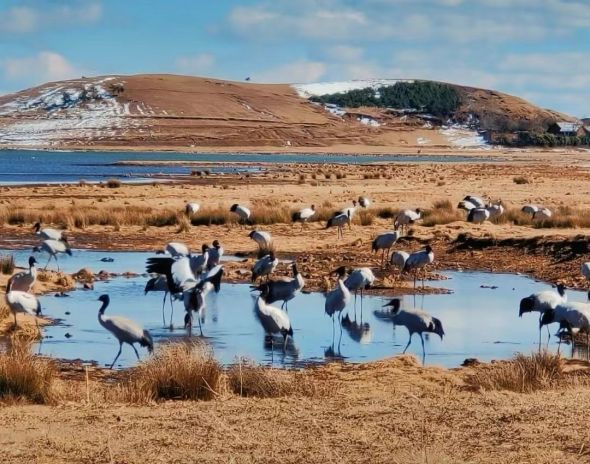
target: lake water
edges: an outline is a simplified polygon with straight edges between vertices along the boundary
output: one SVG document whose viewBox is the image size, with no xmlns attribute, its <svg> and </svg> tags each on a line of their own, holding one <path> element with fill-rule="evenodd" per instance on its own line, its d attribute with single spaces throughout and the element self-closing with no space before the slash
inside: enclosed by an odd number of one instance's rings
<svg viewBox="0 0 590 464">
<path fill-rule="evenodd" d="M 75 183 L 82 179 L 91 182 L 97 182 L 112 178 L 119 178 L 126 182 L 151 180 L 154 176 L 161 179 L 167 176 L 190 175 L 192 170 L 207 169 L 215 173 L 258 170 L 259 167 L 247 165 L 262 163 L 306 163 L 319 164 L 328 163 L 361 164 L 381 162 L 479 162 L 492 161 L 493 158 L 475 158 L 463 156 L 447 156 L 441 157 L 429 155 L 406 156 L 398 155 L 386 155 L 380 156 L 364 155 L 268 154 L 201 154 L 138 152 L 56 152 L 33 150 L 0 150 L 0 185 L 7 185 L 41 183 Z M 163 165 L 120 165 L 121 161 L 174 161 L 175 164 Z M 199 162 L 236 163 L 247 163 L 240 166 L 224 166 L 207 164 L 202 167 L 194 164 Z M 187 162 L 191 165 L 176 164 L 176 162 Z"/>
<path fill-rule="evenodd" d="M 356 306 L 356 324 L 344 328 L 341 335 L 338 324 L 333 338 L 332 321 L 324 312 L 324 296 L 318 293 L 301 294 L 289 303 L 289 314 L 295 333 L 285 355 L 279 345 L 273 350 L 265 343 L 263 331 L 253 312 L 254 302 L 248 284 L 223 284 L 220 293 L 209 295 L 203 322 L 204 339 L 211 345 L 217 358 L 224 363 L 230 363 L 238 356 L 246 356 L 265 364 L 297 366 L 338 358 L 353 362 L 376 360 L 401 353 L 408 339 L 407 329 L 400 327 L 394 328 L 382 307 L 387 298 L 373 296 L 364 298 L 361 323 L 360 299 Z M 442 341 L 435 334 L 426 338 L 426 364 L 453 367 L 472 357 L 485 361 L 510 358 L 517 352 L 529 353 L 538 349 L 538 318 L 535 313 L 517 317 L 520 298 L 550 286 L 523 276 L 474 272 L 445 272 L 448 279 L 431 283 L 454 291 L 450 294 L 403 297 L 403 306 L 422 308 L 441 320 L 446 334 Z M 156 343 L 171 339 L 183 339 L 187 333 L 181 328 L 184 314 L 180 301 L 175 304 L 174 324 L 177 328 L 172 331 L 162 323 L 162 293 L 144 295 L 145 277 L 121 278 L 95 283 L 95 290 L 78 290 L 63 298 L 47 295 L 41 297 L 44 314 L 60 321 L 55 325 L 44 328 L 45 339 L 41 348 L 42 353 L 62 358 L 92 360 L 102 365 L 112 362 L 118 348 L 116 340 L 100 326 L 97 320 L 98 296 L 107 292 L 112 300 L 106 314 L 123 315 L 143 324 L 152 334 Z M 63 267 L 72 272 L 82 267 L 113 272 L 129 271 L 142 273 L 149 253 L 122 253 L 87 251 L 75 251 L 74 256 L 63 261 Z M 134 365 L 136 360 L 133 350 L 126 345 L 119 360 L 120 367 Z M 586 292 L 568 291 L 569 301 L 586 301 Z M 408 351 L 421 357 L 421 343 L 416 335 Z M 342 312 L 355 321 L 354 301 Z M 23 264 L 29 255 L 26 251 L 17 253 L 18 264 Z M 102 263 L 99 258 L 107 256 L 115 258 L 112 263 Z M 549 348 L 556 351 L 558 339 L 553 336 Z M 169 318 L 169 306 L 167 302 L 165 318 Z M 194 333 L 199 334 L 196 318 Z M 558 326 L 552 325 L 552 333 L 556 332 Z M 544 328 L 543 341 L 548 337 Z M 493 289 L 480 286 L 498 287 Z"/>
</svg>

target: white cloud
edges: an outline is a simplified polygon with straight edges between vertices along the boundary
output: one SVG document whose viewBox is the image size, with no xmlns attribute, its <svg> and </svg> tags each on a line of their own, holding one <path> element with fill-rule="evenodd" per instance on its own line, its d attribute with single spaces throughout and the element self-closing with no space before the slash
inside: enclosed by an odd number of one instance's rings
<svg viewBox="0 0 590 464">
<path fill-rule="evenodd" d="M 253 78 L 256 82 L 275 83 L 306 83 L 318 81 L 324 76 L 327 70 L 326 63 L 314 61 L 299 60 L 294 62 L 288 63 L 275 68 L 270 69 L 263 72 L 254 74 Z"/>
<path fill-rule="evenodd" d="M 79 77 L 83 72 L 74 66 L 64 57 L 57 53 L 49 51 L 43 51 L 34 56 L 19 58 L 10 58 L 0 61 L 0 67 L 3 71 L 6 78 L 12 80 L 17 80 L 27 83 L 24 85 L 35 84 L 40 84 L 49 81 L 54 81 Z"/>
<path fill-rule="evenodd" d="M 216 62 L 215 56 L 208 53 L 202 53 L 197 55 L 181 57 L 176 60 L 176 66 L 181 72 L 198 75 L 211 71 Z"/>
<path fill-rule="evenodd" d="M 34 32 L 43 28 L 59 26 L 59 25 L 86 24 L 95 22 L 101 19 L 102 15 L 102 4 L 96 1 L 81 1 L 63 5 L 56 5 L 45 8 L 35 8 L 27 6 L 17 6 L 4 10 L 0 10 L 0 32 L 5 33 L 17 33 L 22 34 Z"/>
</svg>

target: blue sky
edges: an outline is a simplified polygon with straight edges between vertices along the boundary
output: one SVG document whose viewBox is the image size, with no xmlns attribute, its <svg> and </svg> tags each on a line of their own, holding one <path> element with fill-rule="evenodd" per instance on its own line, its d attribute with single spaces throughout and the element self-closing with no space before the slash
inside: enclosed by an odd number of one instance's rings
<svg viewBox="0 0 590 464">
<path fill-rule="evenodd" d="M 371 78 L 425 78 L 496 89 L 518 95 L 542 106 L 581 116 L 590 116 L 590 0 L 174 0 L 2 0 L 0 7 L 0 94 L 48 81 L 93 74 L 162 72 L 201 75 L 240 80 L 249 75 L 254 82 L 299 82 Z"/>
</svg>

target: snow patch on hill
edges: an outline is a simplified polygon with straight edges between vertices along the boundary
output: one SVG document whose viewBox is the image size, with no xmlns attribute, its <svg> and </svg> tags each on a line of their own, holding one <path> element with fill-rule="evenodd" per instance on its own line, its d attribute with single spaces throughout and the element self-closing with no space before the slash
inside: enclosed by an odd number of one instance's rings
<svg viewBox="0 0 590 464">
<path fill-rule="evenodd" d="M 456 125 L 444 126 L 439 130 L 442 135 L 445 136 L 451 145 L 458 148 L 473 148 L 490 149 L 491 147 L 485 140 L 485 138 L 479 132 L 464 125 L 454 124 Z"/>
<path fill-rule="evenodd" d="M 132 119 L 131 103 L 121 103 L 116 96 L 117 88 L 123 88 L 124 81 L 117 81 L 115 76 L 90 80 L 75 80 L 59 84 L 50 84 L 32 93 L 18 93 L 13 100 L 0 105 L 0 143 L 24 146 L 45 146 L 70 140 L 92 139 L 96 140 L 123 134 L 126 129 L 140 125 Z M 153 111 L 142 104 L 134 104 L 138 115 L 152 115 Z"/>
<path fill-rule="evenodd" d="M 355 90 L 363 89 L 369 87 L 375 89 L 396 84 L 398 82 L 404 82 L 411 83 L 415 81 L 411 80 L 386 79 L 372 79 L 368 80 L 355 80 L 345 81 L 323 82 L 304 84 L 293 84 L 292 86 L 297 92 L 300 97 L 305 98 L 309 98 L 313 96 L 319 96 L 329 94 L 340 93 Z"/>
</svg>

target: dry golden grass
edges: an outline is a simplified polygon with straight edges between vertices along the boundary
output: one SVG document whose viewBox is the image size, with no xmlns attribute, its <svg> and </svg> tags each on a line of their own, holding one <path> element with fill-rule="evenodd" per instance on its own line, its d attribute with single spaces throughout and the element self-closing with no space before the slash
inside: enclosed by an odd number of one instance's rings
<svg viewBox="0 0 590 464">
<path fill-rule="evenodd" d="M 0 355 L 0 398 L 5 401 L 23 401 L 41 404 L 53 403 L 52 384 L 57 371 L 53 363 L 49 360 L 30 354 L 30 342 L 19 337 L 12 337 L 8 351 Z"/>
<path fill-rule="evenodd" d="M 564 378 L 563 362 L 559 355 L 545 351 L 529 355 L 517 354 L 513 360 L 505 362 L 494 363 L 489 366 L 478 368 L 476 372 L 467 377 L 467 383 L 472 387 L 484 390 L 507 390 L 522 393 L 528 393 L 538 390 L 557 387 Z"/>
<path fill-rule="evenodd" d="M 9 307 L 7 305 L 3 304 L 0 303 L 0 320 L 3 320 L 9 317 L 11 314 Z"/>
<path fill-rule="evenodd" d="M 374 213 L 372 211 L 363 209 L 358 212 L 358 214 L 355 218 L 355 222 L 357 222 L 362 226 L 369 226 L 373 224 L 375 217 Z"/>
<path fill-rule="evenodd" d="M 289 396 L 301 396 L 312 397 L 321 394 L 322 390 L 318 383 L 314 381 L 308 373 L 304 371 L 299 372 L 286 370 L 269 368 L 258 365 L 251 361 L 246 359 L 240 359 L 227 370 L 228 384 L 230 391 L 237 395 L 247 397 L 270 398 Z"/>
<path fill-rule="evenodd" d="M 105 185 L 109 188 L 119 188 L 121 187 L 122 183 L 120 180 L 113 178 L 107 180 Z"/>
<path fill-rule="evenodd" d="M 138 366 L 132 373 L 129 378 L 126 390 L 128 394 L 127 401 L 144 402 L 168 399 L 195 400 L 211 400 L 218 395 L 222 370 L 221 366 L 215 359 L 211 350 L 202 343 L 191 342 L 189 343 L 171 343 L 158 348 L 152 357 Z"/>
<path fill-rule="evenodd" d="M 189 232 L 191 226 L 191 222 L 188 217 L 187 217 L 183 215 L 179 215 L 178 220 L 177 218 L 178 224 L 178 226 L 177 233 Z"/>
</svg>

